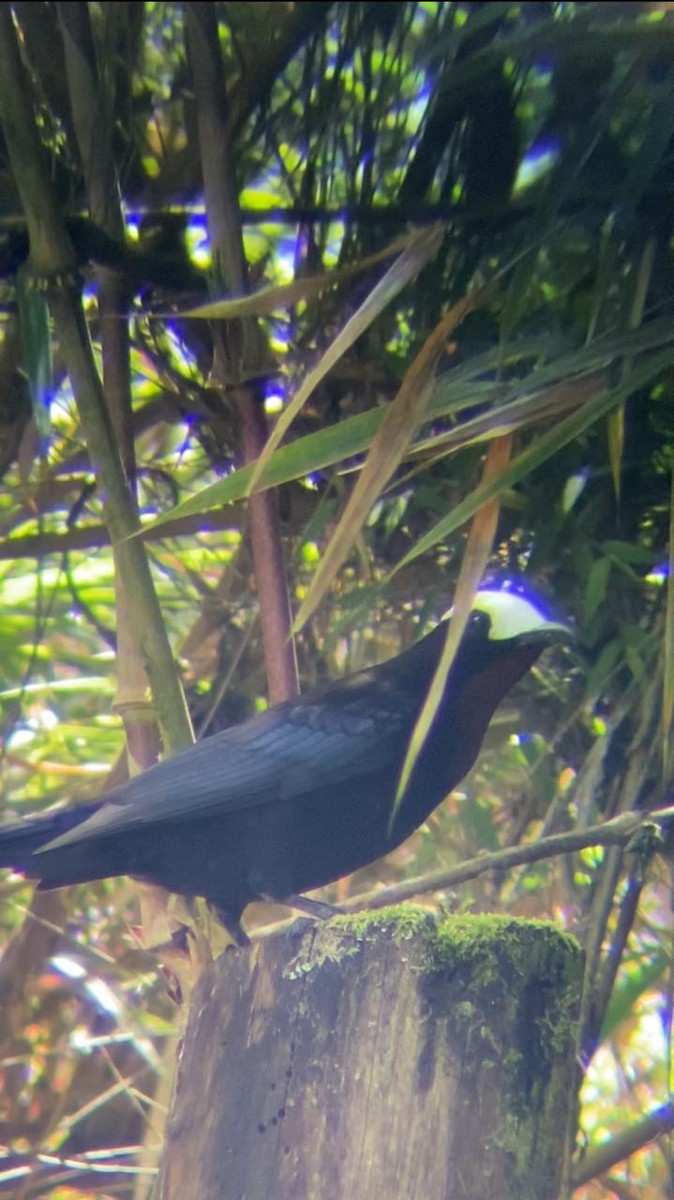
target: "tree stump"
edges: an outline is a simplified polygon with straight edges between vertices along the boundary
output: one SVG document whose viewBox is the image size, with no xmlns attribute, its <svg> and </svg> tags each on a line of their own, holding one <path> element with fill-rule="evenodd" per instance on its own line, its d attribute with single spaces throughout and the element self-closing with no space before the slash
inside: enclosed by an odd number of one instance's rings
<svg viewBox="0 0 674 1200">
<path fill-rule="evenodd" d="M 577 943 L 548 923 L 496 917 L 452 917 L 439 924 L 426 910 L 404 906 L 335 920 L 263 940 L 250 951 L 226 952 L 196 987 L 182 1045 L 161 1175 L 160 1200 L 491 1200 L 553 1200 L 558 1190 L 574 1075 L 575 1024 L 581 987 L 582 957 Z"/>
</svg>

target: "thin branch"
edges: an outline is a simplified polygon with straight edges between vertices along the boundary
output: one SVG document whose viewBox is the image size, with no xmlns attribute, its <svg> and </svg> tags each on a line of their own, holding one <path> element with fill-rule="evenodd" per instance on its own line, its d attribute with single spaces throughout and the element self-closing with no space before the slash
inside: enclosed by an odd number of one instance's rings
<svg viewBox="0 0 674 1200">
<path fill-rule="evenodd" d="M 57 554 L 110 546 L 110 536 L 106 525 L 94 524 L 74 528 L 66 532 L 47 532 L 0 540 L 0 561 L 17 561 L 27 558 L 40 558 L 48 554 Z M 229 529 L 236 525 L 236 511 L 242 505 L 234 505 L 227 508 L 177 519 L 164 525 L 141 530 L 139 537 L 143 540 L 157 541 L 178 537 Z"/>
<path fill-rule="evenodd" d="M 574 1173 L 574 1186 L 577 1187 L 605 1173 L 617 1164 L 623 1162 L 643 1147 L 668 1132 L 674 1129 L 674 1101 L 669 1101 L 651 1112 L 631 1126 L 622 1130 L 612 1138 L 589 1151 L 578 1165 Z"/>
<path fill-rule="evenodd" d="M 669 822 L 674 820 L 674 808 L 667 808 L 649 815 L 648 821 L 644 820 L 643 814 L 632 812 L 622 814 L 610 821 L 580 830 L 554 835 L 530 844 L 483 853 L 452 868 L 440 870 L 352 898 L 339 906 L 349 913 L 364 908 L 379 908 L 398 903 L 423 893 L 447 889 L 493 871 L 501 871 L 524 864 L 529 864 L 596 846 L 625 846 L 642 826 L 660 820 Z"/>
<path fill-rule="evenodd" d="M 608 994 L 602 988 L 602 972 L 607 980 L 615 967 L 601 956 L 607 937 L 608 924 L 615 902 L 616 889 L 623 870 L 622 853 L 614 849 L 609 851 L 601 868 L 586 927 L 584 950 L 586 955 L 584 984 L 581 1003 L 579 1045 L 591 1048 L 602 1020 L 601 1003 L 608 1001 Z M 632 811 L 647 779 L 657 744 L 655 734 L 659 709 L 660 687 L 659 673 L 655 670 L 638 715 L 638 728 L 632 739 L 631 750 L 626 771 L 621 775 L 619 791 L 612 811 L 628 813 Z"/>
<path fill-rule="evenodd" d="M 399 883 L 360 894 L 340 903 L 335 912 L 351 913 L 367 909 L 377 909 L 399 904 L 417 896 L 447 889 L 469 881 L 489 872 L 500 871 L 524 864 L 529 864 L 599 846 L 624 846 L 644 827 L 650 829 L 654 823 L 668 826 L 674 822 L 674 806 L 650 813 L 648 817 L 636 812 L 623 813 L 609 821 L 580 830 L 554 835 L 530 844 L 483 853 L 452 868 L 435 871 L 403 881 Z M 263 927 L 253 932 L 252 939 L 275 935 L 294 922 L 286 921 Z"/>
<path fill-rule="evenodd" d="M 624 951 L 635 919 L 644 882 L 643 878 L 632 875 L 628 881 L 627 889 L 621 902 L 617 927 L 604 958 L 601 974 L 597 979 L 594 990 L 593 1001 L 584 1029 L 580 1052 L 581 1062 L 586 1063 L 592 1059 L 599 1043 L 604 1018 L 611 996 Z"/>
</svg>

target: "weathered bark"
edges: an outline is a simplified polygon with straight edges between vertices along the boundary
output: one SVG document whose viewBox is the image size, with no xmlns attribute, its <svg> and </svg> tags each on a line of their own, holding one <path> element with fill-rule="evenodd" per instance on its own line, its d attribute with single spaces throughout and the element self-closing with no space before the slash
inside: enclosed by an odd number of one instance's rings
<svg viewBox="0 0 674 1200">
<path fill-rule="evenodd" d="M 438 926 L 427 912 L 408 907 L 337 919 L 294 936 L 268 938 L 249 952 L 227 952 L 202 979 L 195 993 L 182 1048 L 161 1178 L 161 1200 L 337 1200 L 369 1200 L 373 1197 L 407 1200 L 551 1200 L 558 1190 L 574 1071 L 575 1026 L 582 973 L 581 954 L 575 942 L 547 923 L 492 917 L 452 918 Z"/>
</svg>

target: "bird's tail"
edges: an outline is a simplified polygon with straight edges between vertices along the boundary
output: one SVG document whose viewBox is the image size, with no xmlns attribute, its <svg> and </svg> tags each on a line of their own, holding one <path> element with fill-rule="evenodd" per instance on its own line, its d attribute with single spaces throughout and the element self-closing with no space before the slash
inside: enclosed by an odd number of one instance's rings
<svg viewBox="0 0 674 1200">
<path fill-rule="evenodd" d="M 27 820 L 4 826 L 0 825 L 0 866 L 30 875 L 39 873 L 31 861 L 34 852 L 53 839 L 63 834 L 93 814 L 100 806 L 100 801 L 96 800 L 33 819 Z"/>
</svg>

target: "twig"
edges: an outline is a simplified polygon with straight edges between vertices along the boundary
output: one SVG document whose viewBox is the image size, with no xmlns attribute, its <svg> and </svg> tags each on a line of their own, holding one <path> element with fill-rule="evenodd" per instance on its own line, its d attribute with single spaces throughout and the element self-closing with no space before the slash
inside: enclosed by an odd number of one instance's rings
<svg viewBox="0 0 674 1200">
<path fill-rule="evenodd" d="M 500 871 L 524 864 L 528 864 L 597 846 L 625 846 L 641 827 L 659 823 L 666 825 L 674 822 L 674 806 L 651 813 L 646 819 L 643 814 L 634 812 L 624 813 L 607 822 L 576 831 L 551 836 L 534 843 L 492 852 L 485 852 L 450 869 L 432 872 L 389 886 L 366 892 L 340 903 L 339 910 L 346 913 L 398 904 L 422 894 L 443 890 L 471 880 L 491 871 Z M 285 921 L 253 931 L 253 940 L 277 933 L 291 925 L 293 921 Z"/>
<path fill-rule="evenodd" d="M 577 1187 L 605 1173 L 618 1163 L 624 1161 L 641 1148 L 674 1128 L 674 1102 L 669 1101 L 651 1112 L 631 1126 L 622 1130 L 608 1141 L 592 1149 L 578 1165 L 574 1173 L 574 1186 Z"/>
<path fill-rule="evenodd" d="M 610 821 L 580 830 L 550 836 L 537 842 L 492 852 L 485 852 L 450 869 L 436 871 L 349 899 L 341 907 L 346 911 L 357 911 L 362 908 L 377 908 L 399 903 L 421 893 L 446 889 L 476 878 L 488 872 L 505 870 L 512 867 L 535 862 L 599 845 L 613 845 L 624 846 L 644 823 L 644 815 L 636 813 L 624 813 Z M 674 809 L 665 809 L 660 815 L 667 814 L 670 819 L 674 819 Z M 649 821 L 658 821 L 658 813 L 649 815 Z"/>
<path fill-rule="evenodd" d="M 595 986 L 592 1005 L 588 1013 L 586 1024 L 582 1032 L 582 1041 L 580 1051 L 581 1062 L 588 1063 L 592 1058 L 598 1045 L 605 1014 L 608 1006 L 627 941 L 635 919 L 644 882 L 643 878 L 632 875 L 628 881 L 627 889 L 621 902 L 617 927 L 604 958 L 603 966 Z"/>
</svg>

